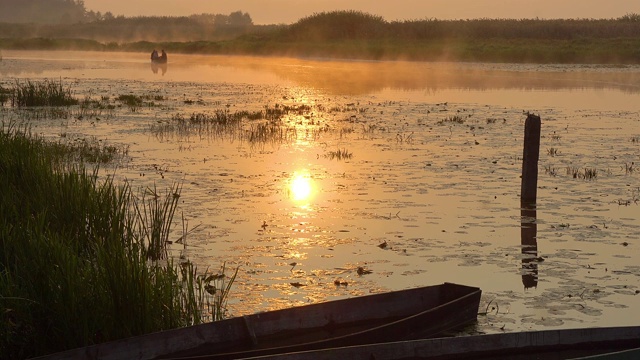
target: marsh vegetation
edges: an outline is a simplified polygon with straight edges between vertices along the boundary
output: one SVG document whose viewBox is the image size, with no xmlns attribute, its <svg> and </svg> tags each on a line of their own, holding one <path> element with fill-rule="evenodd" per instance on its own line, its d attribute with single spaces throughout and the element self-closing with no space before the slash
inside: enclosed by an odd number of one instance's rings
<svg viewBox="0 0 640 360">
<path fill-rule="evenodd" d="M 18 107 L 53 106 L 68 106 L 78 104 L 78 100 L 74 98 L 70 87 L 65 87 L 61 81 L 47 80 L 36 82 L 28 80 L 25 82 L 17 82 L 11 92 L 11 105 Z"/>
<path fill-rule="evenodd" d="M 176 259 L 168 254 L 167 247 L 172 241 L 173 228 L 182 186 L 179 182 L 163 192 L 154 187 L 134 189 L 127 183 L 117 185 L 111 177 L 99 177 L 97 164 L 108 164 L 127 156 L 127 147 L 108 144 L 91 137 L 69 139 L 61 134 L 60 141 L 46 140 L 32 132 L 30 123 L 39 121 L 33 118 L 24 121 L 3 121 L 0 130 L 0 222 L 0 351 L 5 359 L 25 358 L 81 346 L 219 319 L 226 317 L 226 300 L 235 276 L 226 277 L 224 266 L 220 273 L 201 271 L 186 257 Z M 21 106 L 55 106 L 80 107 L 63 83 L 47 81 L 16 84 L 11 92 L 15 112 L 22 113 Z M 186 243 L 189 230 L 184 222 L 180 243 Z"/>
</svg>

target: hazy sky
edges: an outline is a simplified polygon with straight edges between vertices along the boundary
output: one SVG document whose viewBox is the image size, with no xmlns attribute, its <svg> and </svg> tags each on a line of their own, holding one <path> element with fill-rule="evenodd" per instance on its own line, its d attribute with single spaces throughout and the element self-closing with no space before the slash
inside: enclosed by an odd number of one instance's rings
<svg viewBox="0 0 640 360">
<path fill-rule="evenodd" d="M 88 10 L 104 12 L 111 11 L 114 15 L 137 16 L 143 15 L 178 16 L 203 13 L 226 14 L 239 10 L 249 13 L 255 24 L 269 24 L 292 23 L 306 16 L 325 11 L 352 9 L 382 16 L 388 20 L 412 20 L 429 18 L 446 19 L 503 18 L 615 18 L 630 13 L 640 14 L 640 1 L 636 0 L 85 0 L 85 5 Z"/>
</svg>

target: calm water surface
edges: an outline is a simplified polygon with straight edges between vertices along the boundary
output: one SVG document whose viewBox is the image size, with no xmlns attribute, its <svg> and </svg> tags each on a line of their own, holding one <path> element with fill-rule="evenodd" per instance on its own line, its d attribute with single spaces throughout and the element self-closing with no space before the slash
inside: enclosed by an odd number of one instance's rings
<svg viewBox="0 0 640 360">
<path fill-rule="evenodd" d="M 0 69 L 0 85 L 6 87 L 27 79 L 60 79 L 71 86 L 76 96 L 105 100 L 117 106 L 115 110 L 90 116 L 35 120 L 33 130 L 55 139 L 95 138 L 110 143 L 129 147 L 129 158 L 104 172 L 135 186 L 167 188 L 176 182 L 183 182 L 181 211 L 191 229 L 186 245 L 172 244 L 172 254 L 188 256 L 203 270 L 217 271 L 221 264 L 240 268 L 229 306 L 231 316 L 370 293 L 448 282 L 479 286 L 483 291 L 480 320 L 473 331 L 490 332 L 639 324 L 640 247 L 640 133 L 640 66 L 474 64 L 334 61 L 273 58 L 171 55 L 167 67 L 152 68 L 145 54 L 4 51 Z M 231 134 L 175 131 L 175 118 L 226 110 L 234 113 L 286 107 L 298 109 L 285 115 L 278 132 L 264 141 L 249 141 L 247 135 L 258 130 L 257 123 L 247 122 L 242 131 Z M 542 116 L 542 131 L 537 212 L 521 212 L 519 198 L 523 129 L 527 111 Z M 132 110 L 115 99 L 122 94 L 145 96 L 154 103 Z M 1 120 L 21 121 L 21 115 L 4 104 Z M 182 223 L 176 223 L 173 238 L 182 236 Z M 595 178 L 584 179 L 585 170 L 597 172 Z M 359 276 L 358 267 L 372 272 Z"/>
</svg>

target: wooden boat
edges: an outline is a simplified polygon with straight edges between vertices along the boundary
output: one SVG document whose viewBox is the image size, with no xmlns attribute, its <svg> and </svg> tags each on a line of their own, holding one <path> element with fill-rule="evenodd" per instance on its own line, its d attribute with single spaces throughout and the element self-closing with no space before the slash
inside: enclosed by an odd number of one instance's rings
<svg viewBox="0 0 640 360">
<path fill-rule="evenodd" d="M 205 355 L 209 358 L 236 358 L 351 345 L 358 345 L 395 340 L 434 337 L 476 321 L 481 293 L 479 288 L 449 283 L 437 285 L 339 300 L 255 314 L 178 329 L 170 330 L 81 348 L 45 356 L 40 359 L 139 359 L 174 358 Z"/>
<path fill-rule="evenodd" d="M 166 64 L 167 62 L 167 58 L 165 57 L 158 57 L 151 60 L 152 64 Z"/>
<path fill-rule="evenodd" d="M 640 359 L 640 326 L 630 327 L 618 327 L 552 330 L 456 337 L 392 342 L 335 348 L 328 348 L 317 350 L 275 355 L 254 357 L 253 360 L 311 360 L 336 359 L 365 360 L 374 359 L 378 360 L 419 359 L 513 359 L 523 360 L 530 359 L 576 359 L 603 360 Z"/>
</svg>

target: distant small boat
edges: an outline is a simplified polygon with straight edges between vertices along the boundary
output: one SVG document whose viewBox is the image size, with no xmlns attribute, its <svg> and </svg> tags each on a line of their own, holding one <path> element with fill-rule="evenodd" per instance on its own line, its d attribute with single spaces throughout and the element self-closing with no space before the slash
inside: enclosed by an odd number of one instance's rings
<svg viewBox="0 0 640 360">
<path fill-rule="evenodd" d="M 38 359 L 145 359 L 205 356 L 209 359 L 231 359 L 325 348 L 367 344 L 398 340 L 434 337 L 476 321 L 481 294 L 480 288 L 448 283 L 438 285 L 350 298 L 255 314 L 209 323 L 139 336 L 48 355 Z"/>
<path fill-rule="evenodd" d="M 163 57 L 157 57 L 159 58 L 152 59 L 151 62 L 155 64 L 165 64 L 167 63 L 167 59 L 166 57 L 162 58 Z"/>
<path fill-rule="evenodd" d="M 154 50 L 151 55 L 151 62 L 157 64 L 166 64 L 168 59 L 166 52 L 163 49 L 160 56 L 156 50 Z"/>
</svg>

